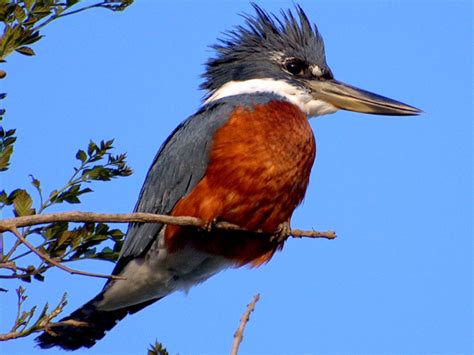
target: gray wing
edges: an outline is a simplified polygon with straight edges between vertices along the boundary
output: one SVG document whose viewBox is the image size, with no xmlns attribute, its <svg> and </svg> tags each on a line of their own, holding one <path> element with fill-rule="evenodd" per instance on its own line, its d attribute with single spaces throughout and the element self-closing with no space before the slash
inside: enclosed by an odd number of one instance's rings
<svg viewBox="0 0 474 355">
<path fill-rule="evenodd" d="M 161 214 L 168 214 L 179 200 L 194 188 L 204 175 L 207 168 L 212 139 L 216 130 L 226 122 L 235 108 L 234 104 L 216 100 L 216 103 L 205 106 L 194 115 L 190 117 L 179 125 L 163 144 L 157 154 L 149 170 L 134 211 Z M 164 225 L 153 223 L 130 223 L 126 239 L 122 248 L 120 257 L 114 273 L 118 272 L 130 259 L 141 256 L 149 247 Z"/>
<path fill-rule="evenodd" d="M 226 123 L 232 113 L 238 106 L 252 109 L 257 104 L 264 104 L 272 100 L 282 98 L 271 94 L 243 94 L 234 96 L 223 98 L 201 108 L 198 112 L 181 123 L 165 141 L 158 152 L 149 170 L 134 211 L 161 214 L 169 214 L 177 202 L 195 187 L 204 175 L 207 169 L 212 140 L 217 129 Z M 133 258 L 142 256 L 148 249 L 156 238 L 163 227 L 163 224 L 151 223 L 131 223 L 118 261 L 112 274 L 117 274 Z"/>
</svg>

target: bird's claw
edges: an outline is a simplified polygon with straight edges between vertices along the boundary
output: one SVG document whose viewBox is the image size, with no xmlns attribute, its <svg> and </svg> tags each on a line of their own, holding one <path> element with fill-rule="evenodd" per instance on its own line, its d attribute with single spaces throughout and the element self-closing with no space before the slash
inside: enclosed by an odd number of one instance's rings
<svg viewBox="0 0 474 355">
<path fill-rule="evenodd" d="M 216 218 L 209 222 L 208 222 L 201 227 L 204 231 L 208 232 L 208 233 L 212 231 L 216 228 L 217 220 L 217 218 Z"/>
<path fill-rule="evenodd" d="M 288 238 L 291 234 L 291 230 L 290 221 L 285 221 L 279 225 L 275 235 L 273 235 L 271 240 L 277 243 L 278 244 L 283 244 Z"/>
</svg>

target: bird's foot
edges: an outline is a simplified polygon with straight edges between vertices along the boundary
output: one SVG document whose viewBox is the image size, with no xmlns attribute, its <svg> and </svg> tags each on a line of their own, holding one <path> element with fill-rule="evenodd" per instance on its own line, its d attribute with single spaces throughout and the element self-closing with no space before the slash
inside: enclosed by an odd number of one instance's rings
<svg viewBox="0 0 474 355">
<path fill-rule="evenodd" d="M 283 244 L 288 238 L 291 234 L 291 229 L 290 222 L 289 220 L 284 222 L 279 225 L 275 235 L 272 236 L 271 241 L 275 242 L 278 244 Z"/>
<path fill-rule="evenodd" d="M 216 218 L 209 222 L 208 222 L 201 227 L 204 231 L 208 232 L 208 233 L 216 229 L 216 225 L 218 221 L 217 218 Z"/>
</svg>

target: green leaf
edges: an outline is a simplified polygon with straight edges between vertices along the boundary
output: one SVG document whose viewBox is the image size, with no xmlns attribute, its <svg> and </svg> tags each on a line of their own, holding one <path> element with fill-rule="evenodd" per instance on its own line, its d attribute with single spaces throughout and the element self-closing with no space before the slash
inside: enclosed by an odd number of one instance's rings
<svg viewBox="0 0 474 355">
<path fill-rule="evenodd" d="M 11 156 L 13 152 L 13 145 L 8 145 L 2 150 L 0 150 L 0 171 L 5 171 L 8 169 L 10 161 Z"/>
<path fill-rule="evenodd" d="M 96 144 L 92 141 L 91 140 L 88 146 L 88 155 L 91 156 L 93 155 L 94 151 L 98 150 L 98 148 Z"/>
<path fill-rule="evenodd" d="M 114 240 L 116 240 L 120 239 L 124 237 L 124 233 L 120 230 L 118 229 L 114 229 L 110 231 L 109 234 Z"/>
<path fill-rule="evenodd" d="M 87 159 L 87 157 L 86 153 L 82 150 L 78 150 L 78 152 L 76 154 L 76 159 L 80 160 L 83 164 Z"/>
<path fill-rule="evenodd" d="M 58 191 L 56 190 L 52 190 L 48 198 L 51 202 L 51 203 L 55 203 L 58 196 Z"/>
<path fill-rule="evenodd" d="M 79 204 L 81 202 L 77 196 L 71 195 L 69 195 L 64 197 L 64 201 L 65 201 L 72 204 Z"/>
<path fill-rule="evenodd" d="M 57 242 L 57 247 L 59 247 L 61 246 L 67 241 L 74 238 L 74 234 L 69 231 L 64 231 L 60 237 Z"/>
<path fill-rule="evenodd" d="M 81 245 L 81 241 L 82 241 L 80 237 L 79 236 L 75 238 L 72 241 L 72 248 L 70 249 L 75 250 Z"/>
<path fill-rule="evenodd" d="M 109 226 L 107 224 L 103 223 L 98 223 L 96 226 L 95 233 L 98 234 L 106 234 L 108 232 L 109 228 Z"/>
<path fill-rule="evenodd" d="M 74 5 L 80 1 L 78 0 L 67 0 L 66 2 L 66 6 L 69 7 L 73 6 Z"/>
<path fill-rule="evenodd" d="M 16 137 L 8 137 L 3 140 L 3 146 L 7 147 L 8 146 L 12 145 L 16 140 Z M 7 133 L 8 135 L 8 130 Z"/>
<path fill-rule="evenodd" d="M 32 175 L 30 175 L 30 176 L 32 180 L 31 184 L 37 189 L 39 190 L 41 186 L 41 184 L 39 180 L 37 179 Z"/>
<path fill-rule="evenodd" d="M 102 253 L 106 254 L 107 253 L 113 253 L 113 250 L 109 247 L 104 247 L 101 252 Z"/>
<path fill-rule="evenodd" d="M 24 47 L 17 48 L 16 51 L 21 54 L 28 56 L 34 56 L 35 54 L 35 52 L 30 47 L 22 46 Z"/>
<path fill-rule="evenodd" d="M 87 193 L 93 192 L 93 190 L 89 188 L 85 188 L 81 190 L 78 192 L 78 196 L 79 195 Z"/>
<path fill-rule="evenodd" d="M 92 241 L 96 242 L 100 242 L 108 239 L 109 238 L 105 235 L 100 234 L 96 234 L 94 235 L 89 239 Z"/>
<path fill-rule="evenodd" d="M 156 340 L 155 343 L 156 344 L 150 344 L 148 349 L 147 350 L 147 355 L 169 355 L 169 353 L 165 347 L 161 343 Z"/>
<path fill-rule="evenodd" d="M 30 34 L 23 39 L 22 42 L 23 45 L 28 45 L 32 44 L 36 42 L 44 36 L 41 36 L 39 32 L 40 31 L 37 31 Z M 23 25 L 27 25 L 27 24 L 28 21 L 23 24 Z M 31 20 L 34 21 L 35 23 L 35 20 Z"/>
<path fill-rule="evenodd" d="M 42 274 L 36 274 L 32 277 L 37 280 L 43 282 L 45 278 Z"/>
<path fill-rule="evenodd" d="M 1 191 L 0 192 L 0 209 L 4 207 L 4 206 L 8 206 L 13 204 L 13 197 L 8 196 L 8 194 L 3 190 Z"/>
<path fill-rule="evenodd" d="M 32 7 L 34 3 L 34 0 L 23 0 L 25 5 L 27 9 L 27 10 L 31 10 Z"/>
<path fill-rule="evenodd" d="M 33 14 L 38 16 L 38 17 L 42 18 L 51 14 L 51 7 L 39 6 L 35 6 L 35 9 L 33 10 Z"/>
<path fill-rule="evenodd" d="M 67 222 L 58 222 L 50 224 L 43 229 L 42 236 L 48 241 L 50 241 L 59 238 L 62 234 L 62 233 L 68 229 L 69 223 Z M 51 250 L 50 247 L 53 244 L 49 244 L 48 249 L 49 250 Z"/>
<path fill-rule="evenodd" d="M 16 6 L 15 9 L 14 13 L 17 20 L 21 23 L 26 18 L 26 14 L 24 10 L 21 6 Z"/>
<path fill-rule="evenodd" d="M 14 214 L 17 216 L 24 216 L 31 215 L 35 213 L 35 211 L 32 207 L 32 201 L 33 203 L 31 196 L 25 191 L 27 190 L 18 190 L 13 201 L 14 209 Z"/>
<path fill-rule="evenodd" d="M 14 135 L 16 131 L 15 129 L 9 129 L 11 130 L 7 130 L 5 133 L 5 137 L 10 137 Z"/>
<path fill-rule="evenodd" d="M 22 275 L 20 279 L 25 282 L 26 282 L 30 283 L 31 281 L 31 275 Z"/>
</svg>

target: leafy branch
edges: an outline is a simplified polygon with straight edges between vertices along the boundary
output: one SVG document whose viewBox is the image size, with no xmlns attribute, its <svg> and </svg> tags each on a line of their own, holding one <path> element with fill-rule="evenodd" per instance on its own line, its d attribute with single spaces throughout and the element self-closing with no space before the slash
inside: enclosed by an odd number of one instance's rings
<svg viewBox="0 0 474 355">
<path fill-rule="evenodd" d="M 80 163 L 64 186 L 51 192 L 45 199 L 40 181 L 33 176 L 31 183 L 38 194 L 40 202 L 38 207 L 34 209 L 32 196 L 24 189 L 17 189 L 9 193 L 0 191 L 0 209 L 12 205 L 15 218 L 0 220 L 0 232 L 8 231 L 16 236 L 16 240 L 10 249 L 0 257 L 0 270 L 7 270 L 7 274 L 0 274 L 0 278 L 16 278 L 30 283 L 32 277 L 43 282 L 45 272 L 52 267 L 57 267 L 72 274 L 78 274 L 96 277 L 117 278 L 116 276 L 98 274 L 74 269 L 63 264 L 77 260 L 92 259 L 116 262 L 122 246 L 124 235 L 119 229 L 112 229 L 105 223 L 126 223 L 137 222 L 174 224 L 184 226 L 193 226 L 208 231 L 216 229 L 234 230 L 251 233 L 266 234 L 262 231 L 249 231 L 225 221 L 207 222 L 194 217 L 175 217 L 145 213 L 116 214 L 81 212 L 44 213 L 49 207 L 63 203 L 78 204 L 82 195 L 92 192 L 90 188 L 83 186 L 98 181 L 108 181 L 114 178 L 127 176 L 132 173 L 125 160 L 126 154 L 113 155 L 110 152 L 114 141 L 110 140 L 97 144 L 91 141 L 85 150 L 78 150 L 75 157 Z M 335 238 L 335 232 L 300 231 L 284 228 L 279 231 L 275 231 L 273 240 L 276 244 L 284 242 L 289 236 L 295 237 L 324 238 L 331 239 Z M 29 265 L 21 264 L 25 257 L 33 252 L 40 258 L 38 265 Z M 34 245 L 26 239 L 33 234 L 41 236 L 41 241 Z M 106 246 L 99 251 L 98 246 L 106 241 L 113 242 L 113 247 Z M 70 223 L 82 223 L 71 228 Z M 20 227 L 26 227 L 20 232 Z"/>
<path fill-rule="evenodd" d="M 64 186 L 51 192 L 46 198 L 39 179 L 32 177 L 31 184 L 39 196 L 39 205 L 34 209 L 33 198 L 25 189 L 16 189 L 9 193 L 0 190 L 0 209 L 12 205 L 15 218 L 0 220 L 0 232 L 9 231 L 15 235 L 16 239 L 11 248 L 0 256 L 0 269 L 7 270 L 7 274 L 0 274 L 0 278 L 16 278 L 30 283 L 32 277 L 43 282 L 45 272 L 52 267 L 58 267 L 70 273 L 109 278 L 114 276 L 97 274 L 78 270 L 65 266 L 64 263 L 80 260 L 89 259 L 116 261 L 122 246 L 124 235 L 122 231 L 110 228 L 106 223 L 128 223 L 133 222 L 164 223 L 198 227 L 209 231 L 215 229 L 237 230 L 253 233 L 264 233 L 260 231 L 248 231 L 238 226 L 222 221 L 209 223 L 193 217 L 175 217 L 145 213 L 117 214 L 105 214 L 81 212 L 43 213 L 50 207 L 63 203 L 78 204 L 82 196 L 93 191 L 84 185 L 99 181 L 108 181 L 114 178 L 127 176 L 132 173 L 125 160 L 126 154 L 113 155 L 109 152 L 113 149 L 113 140 L 97 143 L 91 141 L 85 150 L 79 149 L 75 156 L 79 163 L 72 175 Z M 275 236 L 275 242 L 280 243 L 290 236 L 297 237 L 320 237 L 332 239 L 336 235 L 332 232 L 289 230 L 281 235 Z M 32 253 L 36 254 L 40 260 L 37 265 L 21 264 L 25 257 Z M 33 234 L 42 238 L 35 246 L 26 239 Z M 106 241 L 113 243 L 113 247 L 107 246 L 98 251 L 98 246 Z M 72 228 L 69 223 L 82 223 Z M 26 227 L 20 232 L 20 227 Z"/>
<path fill-rule="evenodd" d="M 15 134 L 16 130 L 14 129 L 4 129 L 1 125 L 5 111 L 4 109 L 0 109 L 0 172 L 4 172 L 8 169 L 13 151 L 14 144 L 16 140 Z M 2 100 L 6 97 L 6 93 L 0 93 L 0 100 Z"/>
<path fill-rule="evenodd" d="M 30 282 L 32 277 L 40 281 L 44 280 L 44 272 L 55 265 L 71 273 L 82 273 L 59 264 L 58 259 L 61 263 L 87 259 L 94 259 L 110 261 L 116 261 L 122 245 L 124 234 L 118 229 L 112 229 L 104 223 L 93 223 L 86 221 L 80 225 L 70 228 L 68 221 L 56 221 L 37 228 L 32 228 L 33 224 L 25 227 L 21 233 L 16 228 L 10 231 L 16 235 L 17 239 L 10 249 L 0 256 L 0 268 L 11 270 L 9 275 L 0 275 L 0 278 L 16 278 Z M 45 199 L 40 180 L 33 177 L 31 183 L 38 194 L 40 202 L 37 208 L 33 208 L 33 200 L 30 194 L 24 189 L 16 189 L 9 193 L 0 190 L 0 210 L 6 206 L 12 206 L 14 215 L 18 218 L 38 216 L 52 206 L 64 203 L 73 204 L 80 204 L 82 195 L 92 192 L 90 188 L 83 186 L 98 181 L 108 181 L 114 178 L 128 176 L 132 173 L 131 169 L 126 165 L 126 154 L 113 155 L 109 152 L 113 149 L 113 140 L 97 143 L 91 141 L 88 145 L 86 150 L 79 150 L 76 155 L 79 165 L 64 186 L 51 192 Z M 42 259 L 38 265 L 18 265 L 18 261 L 32 253 L 37 254 Z M 42 241 L 34 246 L 25 241 L 32 233 L 42 237 Z M 112 247 L 105 247 L 98 251 L 97 246 L 107 240 L 113 243 Z M 27 246 L 27 251 L 17 252 L 20 246 Z"/>
<path fill-rule="evenodd" d="M 259 230 L 255 231 L 249 231 L 237 225 L 223 221 L 208 223 L 196 217 L 184 216 L 172 216 L 147 213 L 114 214 L 102 213 L 80 212 L 63 212 L 49 214 L 25 216 L 14 218 L 0 220 L 0 231 L 10 231 L 16 236 L 21 243 L 25 244 L 28 248 L 42 259 L 42 265 L 46 263 L 45 269 L 55 266 L 73 274 L 79 274 L 98 277 L 107 277 L 107 276 L 89 273 L 68 268 L 51 259 L 48 255 L 52 255 L 51 251 L 44 253 L 30 244 L 19 233 L 17 227 L 32 226 L 51 222 L 55 223 L 84 221 L 89 222 L 98 222 L 119 223 L 126 222 L 175 224 L 174 225 L 198 227 L 201 230 L 209 233 L 215 230 L 230 230 L 263 235 L 274 235 L 276 238 L 271 240 L 277 244 L 284 242 L 288 237 L 301 238 L 317 238 L 334 239 L 337 235 L 331 231 L 324 232 L 312 231 L 306 231 L 295 229 L 287 229 L 283 234 L 279 231 L 272 233 L 264 232 Z M 85 249 L 82 258 L 87 258 L 94 253 L 87 249 L 87 244 L 81 246 Z M 63 262 L 77 260 L 73 258 L 67 260 L 63 257 L 58 257 Z M 93 258 L 100 259 L 96 254 Z M 7 275 L 11 278 L 13 275 Z"/>
<path fill-rule="evenodd" d="M 78 7 L 80 0 L 0 0 L 0 22 L 4 24 L 3 34 L 0 40 L 0 61 L 4 61 L 7 56 L 15 51 L 21 54 L 29 56 L 35 55 L 34 50 L 29 46 L 41 39 L 40 29 L 59 18 L 78 13 L 95 8 L 102 8 L 114 11 L 122 11 L 132 4 L 134 0 L 106 0 L 95 4 Z"/>
<path fill-rule="evenodd" d="M 56 307 L 54 307 L 49 313 L 49 305 L 47 304 L 43 307 L 36 320 L 31 325 L 37 309 L 36 305 L 27 311 L 22 310 L 23 304 L 27 298 L 25 290 L 21 285 L 16 289 L 17 297 L 17 314 L 13 326 L 9 332 L 4 334 L 0 334 L 0 341 L 4 341 L 27 336 L 33 333 L 47 330 L 51 320 L 61 313 L 67 302 L 66 298 L 67 294 L 65 293 Z"/>
<path fill-rule="evenodd" d="M 124 234 L 118 229 L 112 229 L 104 223 L 85 223 L 70 228 L 68 222 L 61 222 L 35 228 L 28 226 L 20 231 L 16 228 L 9 229 L 17 238 L 9 250 L 5 250 L 4 236 L 0 231 L 0 271 L 9 271 L 10 275 L 0 274 L 1 278 L 19 279 L 30 283 L 32 277 L 40 281 L 44 281 L 43 273 L 54 265 L 72 273 L 76 270 L 64 266 L 62 263 L 89 258 L 111 261 L 117 260 Z M 131 175 L 131 170 L 127 167 L 124 154 L 113 156 L 109 151 L 112 147 L 112 141 L 104 141 L 97 144 L 90 142 L 86 151 L 78 151 L 76 156 L 81 163 L 75 170 L 70 180 L 62 187 L 52 192 L 45 198 L 40 181 L 31 175 L 31 182 L 39 197 L 39 204 L 34 209 L 32 196 L 24 189 L 16 189 L 10 192 L 0 191 L 0 209 L 11 205 L 13 214 L 18 218 L 40 214 L 51 206 L 63 203 L 80 203 L 80 196 L 93 191 L 83 185 L 96 181 L 108 181 L 116 177 Z M 0 64 L 10 55 L 15 52 L 28 56 L 35 55 L 32 45 L 42 38 L 42 31 L 44 27 L 59 18 L 79 13 L 94 8 L 103 8 L 114 11 L 122 11 L 132 4 L 134 0 L 108 0 L 79 7 L 87 1 L 77 0 L 0 0 Z M 33 320 L 36 310 L 36 306 L 27 311 L 21 310 L 26 297 L 24 288 L 20 286 L 17 290 L 18 300 L 18 310 L 15 323 L 9 333 L 0 335 L 0 340 L 7 340 L 26 336 L 34 332 L 45 330 L 52 333 L 51 327 L 62 322 L 52 324 L 51 320 L 61 312 L 66 303 L 66 294 L 52 311 L 48 313 L 48 305 L 44 306 L 36 321 Z M 8 171 L 16 140 L 15 129 L 4 128 L 2 120 L 6 110 L 0 107 L 0 172 Z M 40 263 L 36 265 L 25 264 L 24 259 L 33 252 L 40 257 Z M 41 237 L 41 243 L 34 243 L 25 238 L 35 234 Z M 97 250 L 97 246 L 105 241 L 113 242 L 113 246 Z M 6 72 L 0 69 L 0 80 L 6 78 Z M 6 93 L 0 93 L 0 100 L 5 99 Z M 1 287 L 0 291 L 7 291 Z"/>
</svg>

